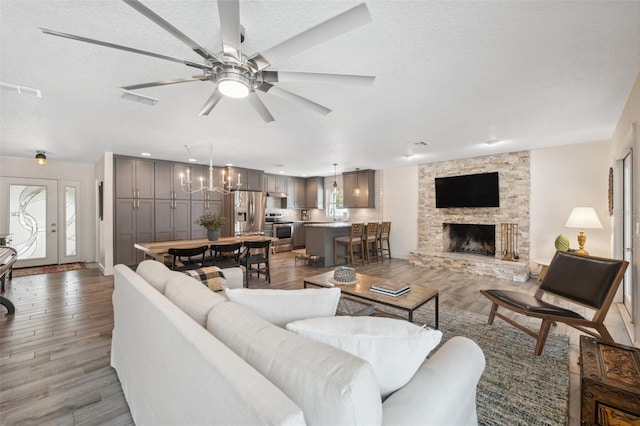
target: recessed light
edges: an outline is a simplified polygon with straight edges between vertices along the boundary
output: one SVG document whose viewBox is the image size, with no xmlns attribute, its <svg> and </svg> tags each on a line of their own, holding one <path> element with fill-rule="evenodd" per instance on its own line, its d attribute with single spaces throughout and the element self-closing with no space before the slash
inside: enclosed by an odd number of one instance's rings
<svg viewBox="0 0 640 426">
<path fill-rule="evenodd" d="M 496 139 L 492 139 L 485 142 L 483 143 L 490 146 L 500 143 L 501 141 Z"/>
<path fill-rule="evenodd" d="M 226 166 L 229 167 L 233 166 L 233 164 L 231 163 L 227 163 Z"/>
<path fill-rule="evenodd" d="M 151 153 L 145 152 L 143 152 L 139 155 L 147 157 L 151 156 Z"/>
<path fill-rule="evenodd" d="M 186 161 L 191 162 L 197 162 L 197 159 L 191 158 L 190 158 Z"/>
<path fill-rule="evenodd" d="M 285 174 L 285 171 L 281 171 L 283 170 L 279 171 L 280 174 Z"/>
</svg>

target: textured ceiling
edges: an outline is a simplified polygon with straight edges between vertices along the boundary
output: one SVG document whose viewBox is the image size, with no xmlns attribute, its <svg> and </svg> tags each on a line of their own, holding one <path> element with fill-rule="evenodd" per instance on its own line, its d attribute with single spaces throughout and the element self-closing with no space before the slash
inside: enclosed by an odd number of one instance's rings
<svg viewBox="0 0 640 426">
<path fill-rule="evenodd" d="M 265 124 L 246 100 L 223 99 L 206 118 L 197 115 L 215 87 L 208 81 L 136 90 L 160 101 L 153 107 L 122 99 L 120 86 L 197 75 L 199 70 L 184 65 L 43 34 L 38 26 L 196 61 L 201 57 L 122 1 L 58 1 L 0 0 L 0 81 L 42 90 L 42 99 L 1 89 L 0 154 L 31 158 L 37 149 L 46 151 L 50 161 L 95 162 L 104 151 L 136 156 L 147 150 L 153 158 L 185 161 L 191 156 L 206 164 L 212 146 L 215 162 L 295 175 L 333 175 L 333 163 L 339 163 L 338 172 L 360 168 L 383 168 L 606 139 L 610 138 L 640 68 L 640 2 L 549 1 L 451 2 L 373 0 L 367 2 L 373 22 L 273 65 L 276 70 L 372 75 L 377 77 L 371 88 L 322 83 L 277 83 L 282 87 L 333 109 L 326 117 L 272 94 L 258 93 L 277 121 Z M 241 23 L 246 28 L 245 54 L 260 52 L 358 4 L 351 1 L 290 1 L 253 0 L 240 2 Z M 214 53 L 221 51 L 217 2 L 208 0 L 170 1 L 142 0 L 144 4 Z M 482 142 L 495 139 L 502 141 L 490 147 Z M 428 146 L 413 146 L 423 140 Z"/>
</svg>

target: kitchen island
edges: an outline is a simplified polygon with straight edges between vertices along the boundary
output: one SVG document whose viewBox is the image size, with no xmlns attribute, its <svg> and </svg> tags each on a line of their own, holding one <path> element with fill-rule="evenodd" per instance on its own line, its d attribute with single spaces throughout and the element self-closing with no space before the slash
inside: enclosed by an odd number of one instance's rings
<svg viewBox="0 0 640 426">
<path fill-rule="evenodd" d="M 334 238 L 341 236 L 349 236 L 351 228 L 351 223 L 345 222 L 326 222 L 324 223 L 313 223 L 305 225 L 305 244 L 307 255 L 320 256 L 324 258 L 324 267 L 334 266 Z"/>
</svg>

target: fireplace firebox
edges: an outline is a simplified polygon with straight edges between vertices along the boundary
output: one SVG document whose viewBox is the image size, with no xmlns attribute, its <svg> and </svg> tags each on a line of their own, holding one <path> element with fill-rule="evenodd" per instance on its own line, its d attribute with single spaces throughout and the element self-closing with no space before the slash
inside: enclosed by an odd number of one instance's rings
<svg viewBox="0 0 640 426">
<path fill-rule="evenodd" d="M 443 251 L 448 252 L 456 252 L 474 254 L 489 256 L 495 256 L 496 248 L 495 225 L 469 224 L 465 224 L 443 223 Z"/>
</svg>

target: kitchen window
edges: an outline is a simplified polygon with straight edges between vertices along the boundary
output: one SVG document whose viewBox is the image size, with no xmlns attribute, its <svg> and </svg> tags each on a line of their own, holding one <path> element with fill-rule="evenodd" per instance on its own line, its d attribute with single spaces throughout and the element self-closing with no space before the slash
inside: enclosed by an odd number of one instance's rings
<svg viewBox="0 0 640 426">
<path fill-rule="evenodd" d="M 341 188 L 336 192 L 329 188 L 326 192 L 326 216 L 332 218 L 333 220 L 337 220 L 342 218 L 343 213 L 349 211 L 343 207 L 343 193 Z"/>
</svg>

